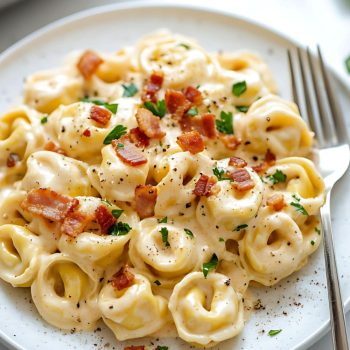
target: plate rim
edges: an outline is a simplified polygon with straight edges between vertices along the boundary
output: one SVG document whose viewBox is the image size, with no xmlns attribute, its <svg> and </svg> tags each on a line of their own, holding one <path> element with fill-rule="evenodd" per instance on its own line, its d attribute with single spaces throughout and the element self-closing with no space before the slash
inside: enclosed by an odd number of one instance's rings
<svg viewBox="0 0 350 350">
<path fill-rule="evenodd" d="M 257 28 L 261 28 L 286 42 L 293 47 L 304 47 L 303 42 L 289 35 L 256 20 L 243 15 L 217 8 L 207 3 L 201 4 L 193 2 L 185 3 L 181 1 L 171 0 L 132 0 L 134 1 L 100 5 L 79 11 L 56 20 L 36 30 L 22 38 L 0 53 L 0 67 L 9 58 L 19 50 L 24 48 L 33 41 L 48 33 L 58 29 L 66 25 L 82 19 L 105 13 L 111 10 L 118 11 L 145 8 L 161 9 L 162 8 L 187 9 L 207 13 L 211 13 L 240 21 Z M 306 349 L 311 346 L 323 337 L 330 330 L 330 319 L 328 316 L 327 320 L 322 323 L 320 327 L 307 337 L 296 345 L 292 350 L 299 350 Z M 19 350 L 27 350 L 20 345 L 11 338 L 0 328 L 0 343 L 9 348 Z M 346 79 L 330 66 L 326 61 L 326 65 L 332 76 L 350 93 L 350 86 Z M 350 296 L 343 301 L 345 312 L 348 312 L 350 308 Z"/>
</svg>

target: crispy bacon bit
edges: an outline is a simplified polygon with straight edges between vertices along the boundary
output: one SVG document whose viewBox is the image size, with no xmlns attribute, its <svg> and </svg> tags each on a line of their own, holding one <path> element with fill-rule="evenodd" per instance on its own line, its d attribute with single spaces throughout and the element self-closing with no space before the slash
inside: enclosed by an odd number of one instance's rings
<svg viewBox="0 0 350 350">
<path fill-rule="evenodd" d="M 276 159 L 276 155 L 274 154 L 268 149 L 265 155 L 265 162 L 266 162 L 271 166 L 275 164 Z"/>
<path fill-rule="evenodd" d="M 162 131 L 160 127 L 159 118 L 153 115 L 153 113 L 148 110 L 144 108 L 139 108 L 137 111 L 136 115 L 136 119 L 140 129 L 147 137 L 151 138 L 160 139 L 164 137 L 166 133 Z"/>
<path fill-rule="evenodd" d="M 18 154 L 16 153 L 10 153 L 7 159 L 7 167 L 10 168 L 15 167 L 18 162 L 20 162 L 20 158 Z"/>
<path fill-rule="evenodd" d="M 103 234 L 107 234 L 110 227 L 116 223 L 116 220 L 108 209 L 103 205 L 101 205 L 96 209 L 95 214 L 97 223 L 100 225 L 101 231 Z"/>
<path fill-rule="evenodd" d="M 145 346 L 141 345 L 142 346 L 129 346 L 124 348 L 124 350 L 145 350 Z"/>
<path fill-rule="evenodd" d="M 276 158 L 276 156 L 268 149 L 265 155 L 264 161 L 261 163 L 257 165 L 252 167 L 256 172 L 260 174 L 265 173 L 268 168 L 275 164 Z"/>
<path fill-rule="evenodd" d="M 91 133 L 89 129 L 85 129 L 83 133 L 83 136 L 88 137 L 92 136 L 91 135 Z"/>
<path fill-rule="evenodd" d="M 184 94 L 187 100 L 188 100 L 192 103 L 197 106 L 201 105 L 202 101 L 202 97 L 201 92 L 197 89 L 191 86 L 189 86 L 184 90 Z"/>
<path fill-rule="evenodd" d="M 149 217 L 154 216 L 154 209 L 156 204 L 157 198 L 157 189 L 155 186 L 149 185 L 138 185 L 135 190 L 135 207 L 136 211 L 140 217 L 141 219 Z"/>
<path fill-rule="evenodd" d="M 204 135 L 205 136 L 212 139 L 216 137 L 217 135 L 216 125 L 215 120 L 215 116 L 216 115 L 207 113 L 207 114 L 202 115 L 201 119 Z"/>
<path fill-rule="evenodd" d="M 185 113 L 189 110 L 191 106 L 191 101 L 187 100 L 185 95 L 180 91 L 179 91 L 168 89 L 165 94 L 165 100 L 167 111 L 171 113 L 176 119 L 181 120 Z"/>
<path fill-rule="evenodd" d="M 282 194 L 275 194 L 273 195 L 267 199 L 267 202 L 266 202 L 269 207 L 275 211 L 279 211 L 282 210 L 285 205 L 284 200 L 284 198 Z"/>
<path fill-rule="evenodd" d="M 80 58 L 79 63 L 78 61 L 77 67 L 78 69 L 85 79 L 89 79 L 95 73 L 99 66 L 103 61 L 96 53 L 90 50 L 88 50 L 84 52 L 84 53 Z"/>
<path fill-rule="evenodd" d="M 142 131 L 139 127 L 135 127 L 137 128 L 130 129 L 129 132 L 128 136 L 131 142 L 135 144 L 138 147 L 147 147 L 149 144 L 149 139 Z"/>
<path fill-rule="evenodd" d="M 142 100 L 145 101 L 151 101 L 154 103 L 158 102 L 157 101 L 157 93 L 161 88 L 163 83 L 164 77 L 164 76 L 163 72 L 160 71 L 152 73 L 147 83 L 144 87 L 142 95 Z"/>
<path fill-rule="evenodd" d="M 108 110 L 104 108 L 94 105 L 91 107 L 90 114 L 90 118 L 100 124 L 104 126 L 106 126 L 110 119 L 111 119 L 112 113 Z"/>
<path fill-rule="evenodd" d="M 61 232 L 72 237 L 76 237 L 77 236 L 84 231 L 85 227 L 95 218 L 93 216 L 87 215 L 77 210 L 75 211 L 69 212 L 67 216 L 65 218 L 61 227 Z"/>
<path fill-rule="evenodd" d="M 251 189 L 255 187 L 255 184 L 251 177 L 249 173 L 246 169 L 242 168 L 243 169 L 238 169 L 234 171 L 230 172 L 227 173 L 228 176 L 232 178 L 234 182 L 233 181 L 232 185 L 237 191 L 243 192 Z"/>
<path fill-rule="evenodd" d="M 34 214 L 42 216 L 47 219 L 58 222 L 63 221 L 68 214 L 75 208 L 79 205 L 79 200 L 66 196 L 57 193 L 57 192 L 47 189 L 39 188 L 41 189 L 34 189 L 29 192 L 26 199 L 21 203 L 21 207 L 26 210 Z"/>
<path fill-rule="evenodd" d="M 215 138 L 217 135 L 217 133 L 215 121 L 215 116 L 212 114 L 204 114 L 203 116 L 199 117 L 200 116 L 190 117 L 186 115 L 181 118 L 180 122 L 180 126 L 183 132 L 184 131 L 197 131 L 203 136 L 205 136 L 209 138 Z"/>
<path fill-rule="evenodd" d="M 229 162 L 228 164 L 237 168 L 243 168 L 247 166 L 247 162 L 243 159 L 238 157 L 230 157 Z"/>
<path fill-rule="evenodd" d="M 193 191 L 193 193 L 197 196 L 209 196 L 212 194 L 211 190 L 214 185 L 215 185 L 217 181 L 215 177 L 211 176 L 211 177 L 205 175 L 201 175 L 197 182 L 196 183 L 195 188 Z"/>
<path fill-rule="evenodd" d="M 129 287 L 132 285 L 135 277 L 133 273 L 129 270 L 129 266 L 125 265 L 115 274 L 113 276 L 111 282 L 112 286 L 119 291 Z"/>
<path fill-rule="evenodd" d="M 235 135 L 225 134 L 219 134 L 219 139 L 222 141 L 226 148 L 227 148 L 230 150 L 236 150 L 239 145 L 241 144 L 241 140 L 236 137 Z"/>
<path fill-rule="evenodd" d="M 189 132 L 183 133 L 183 134 L 177 137 L 177 142 L 183 151 L 188 151 L 193 154 L 199 153 L 200 152 L 204 150 L 204 142 L 201 136 L 198 132 L 199 131 L 191 131 Z"/>
<path fill-rule="evenodd" d="M 61 148 L 54 142 L 52 141 L 50 141 L 44 146 L 44 150 L 54 152 L 62 155 L 66 155 L 65 151 Z"/>
<path fill-rule="evenodd" d="M 126 164 L 133 166 L 136 166 L 141 165 L 147 163 L 147 159 L 141 151 L 129 140 L 128 135 L 117 140 L 112 140 L 112 145 L 114 148 L 118 157 Z M 124 147 L 119 147 L 120 144 L 124 145 L 122 146 Z"/>
</svg>

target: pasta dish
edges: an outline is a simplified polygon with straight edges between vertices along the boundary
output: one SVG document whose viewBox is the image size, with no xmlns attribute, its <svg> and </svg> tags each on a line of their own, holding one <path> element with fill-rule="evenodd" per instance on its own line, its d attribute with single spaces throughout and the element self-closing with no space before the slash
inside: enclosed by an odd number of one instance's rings
<svg viewBox="0 0 350 350">
<path fill-rule="evenodd" d="M 33 302 L 43 319 L 53 326 L 66 330 L 93 330 L 101 318 L 119 341 L 148 337 L 178 337 L 195 346 L 210 347 L 238 335 L 244 327 L 248 289 L 253 285 L 272 286 L 304 266 L 322 241 L 318 213 L 324 202 L 324 183 L 312 161 L 314 136 L 300 115 L 296 105 L 277 96 L 276 85 L 267 66 L 258 55 L 245 51 L 209 54 L 192 39 L 165 31 L 158 31 L 142 38 L 136 45 L 109 54 L 90 50 L 71 53 L 60 68 L 35 73 L 25 79 L 23 104 L 0 116 L 0 278 L 16 287 L 30 288 Z M 124 349 L 146 349 L 143 345 Z"/>
</svg>

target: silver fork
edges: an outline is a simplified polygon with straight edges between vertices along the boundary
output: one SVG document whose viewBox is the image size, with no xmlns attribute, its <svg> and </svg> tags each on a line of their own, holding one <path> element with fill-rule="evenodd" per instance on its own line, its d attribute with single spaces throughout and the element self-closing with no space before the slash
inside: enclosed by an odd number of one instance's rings
<svg viewBox="0 0 350 350">
<path fill-rule="evenodd" d="M 331 88 L 329 79 L 319 46 L 317 46 L 317 59 L 312 57 L 308 47 L 304 53 L 298 47 L 295 55 L 288 49 L 288 58 L 291 78 L 293 98 L 301 110 L 303 105 L 299 102 L 304 101 L 304 112 L 300 113 L 315 133 L 319 148 L 319 168 L 325 182 L 326 190 L 326 201 L 321 210 L 321 219 L 324 242 L 325 263 L 328 289 L 330 315 L 333 344 L 333 348 L 337 350 L 348 350 L 348 344 L 346 326 L 336 264 L 331 224 L 330 203 L 330 197 L 333 186 L 344 174 L 348 168 L 350 159 L 349 140 L 347 135 L 345 123 Z"/>
</svg>

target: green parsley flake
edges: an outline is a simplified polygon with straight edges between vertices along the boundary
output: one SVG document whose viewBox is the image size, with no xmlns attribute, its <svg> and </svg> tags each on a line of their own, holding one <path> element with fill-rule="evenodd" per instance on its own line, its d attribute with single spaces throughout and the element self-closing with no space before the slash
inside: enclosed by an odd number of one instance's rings
<svg viewBox="0 0 350 350">
<path fill-rule="evenodd" d="M 225 134 L 234 134 L 233 123 L 233 116 L 231 112 L 225 113 L 227 112 L 222 111 L 220 114 L 220 119 L 217 119 L 216 122 L 216 126 L 218 130 L 219 131 Z"/>
<path fill-rule="evenodd" d="M 233 179 L 226 177 L 224 177 L 225 171 L 221 169 L 221 170 L 216 167 L 216 168 L 213 169 L 213 174 L 217 177 L 218 181 L 222 181 L 227 180 L 231 181 Z"/>
<path fill-rule="evenodd" d="M 198 109 L 195 107 L 190 108 L 187 112 L 187 114 L 191 116 L 195 116 L 198 115 Z"/>
<path fill-rule="evenodd" d="M 170 247 L 170 244 L 168 240 L 168 229 L 166 227 L 162 227 L 159 232 L 160 232 L 162 236 L 162 240 L 166 247 Z"/>
<path fill-rule="evenodd" d="M 345 61 L 345 65 L 348 73 L 350 74 L 350 57 L 349 55 Z"/>
<path fill-rule="evenodd" d="M 123 84 L 122 85 L 124 91 L 122 96 L 125 97 L 132 97 L 139 91 L 137 87 L 134 83 L 130 83 L 129 85 Z"/>
<path fill-rule="evenodd" d="M 180 46 L 186 49 L 186 50 L 190 50 L 191 48 L 188 44 L 182 43 L 181 43 L 177 46 Z"/>
<path fill-rule="evenodd" d="M 215 253 L 214 253 L 211 258 L 209 262 L 205 263 L 203 263 L 202 268 L 203 274 L 206 279 L 208 274 L 211 270 L 215 270 L 218 264 L 218 259 Z"/>
<path fill-rule="evenodd" d="M 168 347 L 166 346 L 160 346 L 158 345 L 156 349 L 157 350 L 168 350 Z"/>
<path fill-rule="evenodd" d="M 162 283 L 158 280 L 155 280 L 154 283 L 158 286 L 162 285 L 160 284 Z"/>
<path fill-rule="evenodd" d="M 272 337 L 275 336 L 281 332 L 282 332 L 282 329 L 278 329 L 280 330 L 270 330 L 268 333 L 268 335 Z"/>
<path fill-rule="evenodd" d="M 305 208 L 299 203 L 293 202 L 291 202 L 290 205 L 296 208 L 296 211 L 301 213 L 302 214 L 307 216 L 309 215 Z"/>
<path fill-rule="evenodd" d="M 273 175 L 268 176 L 268 179 L 274 184 L 281 183 L 286 181 L 287 177 L 282 171 L 277 169 Z"/>
<path fill-rule="evenodd" d="M 124 148 L 124 144 L 120 143 L 118 143 L 117 146 L 119 148 Z"/>
<path fill-rule="evenodd" d="M 126 223 L 120 222 L 118 222 L 112 226 L 111 227 L 108 232 L 110 235 L 117 236 L 122 236 L 128 234 L 129 232 L 132 228 Z"/>
<path fill-rule="evenodd" d="M 186 228 L 184 228 L 185 233 L 191 238 L 192 238 L 193 240 L 194 236 L 191 230 L 190 230 Z"/>
<path fill-rule="evenodd" d="M 111 143 L 114 140 L 119 138 L 127 133 L 127 129 L 125 126 L 121 125 L 118 125 L 112 129 L 106 137 L 103 142 L 103 144 L 107 145 Z"/>
<path fill-rule="evenodd" d="M 246 224 L 240 224 L 242 225 L 238 225 L 236 228 L 235 227 L 233 231 L 239 231 L 244 229 L 248 227 L 248 225 Z"/>
<path fill-rule="evenodd" d="M 111 212 L 114 217 L 114 218 L 118 219 L 122 214 L 124 211 L 125 210 L 119 209 L 113 209 Z"/>
<path fill-rule="evenodd" d="M 167 217 L 165 217 L 163 218 L 158 220 L 158 223 L 167 223 Z"/>
<path fill-rule="evenodd" d="M 243 81 L 236 83 L 232 85 L 232 91 L 233 95 L 238 97 L 244 93 L 247 89 L 247 86 L 246 81 Z"/>
<path fill-rule="evenodd" d="M 322 234 L 321 233 L 320 229 L 316 227 L 315 226 L 315 230 L 318 235 Z"/>
<path fill-rule="evenodd" d="M 116 113 L 118 108 L 118 104 L 111 104 L 101 100 L 96 99 L 96 100 L 91 99 L 88 97 L 84 97 L 81 101 L 83 102 L 92 103 L 96 105 L 105 107 L 107 109 L 114 114 Z"/>
<path fill-rule="evenodd" d="M 300 198 L 296 196 L 298 195 L 294 194 L 291 196 L 298 202 L 300 202 Z"/>
<path fill-rule="evenodd" d="M 224 238 L 223 237 L 219 237 L 219 242 L 225 242 Z"/>
<path fill-rule="evenodd" d="M 144 107 L 150 111 L 155 115 L 161 118 L 162 118 L 165 116 L 166 110 L 165 100 L 159 100 L 156 105 L 150 101 L 147 101 L 144 103 Z"/>
<path fill-rule="evenodd" d="M 235 106 L 236 109 L 241 112 L 246 113 L 248 111 L 249 107 L 250 106 Z"/>
<path fill-rule="evenodd" d="M 40 124 L 46 124 L 48 121 L 48 116 L 43 116 L 45 117 L 41 118 L 40 122 L 42 123 Z"/>
</svg>

